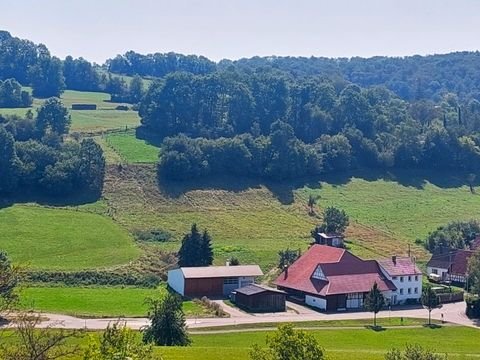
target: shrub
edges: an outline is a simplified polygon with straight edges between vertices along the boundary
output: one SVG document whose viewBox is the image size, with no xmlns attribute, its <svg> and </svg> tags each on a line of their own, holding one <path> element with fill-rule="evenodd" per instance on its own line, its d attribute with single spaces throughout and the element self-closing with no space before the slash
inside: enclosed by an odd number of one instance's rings
<svg viewBox="0 0 480 360">
<path fill-rule="evenodd" d="M 153 229 L 151 230 L 134 230 L 133 234 L 137 240 L 141 241 L 152 242 L 166 242 L 172 239 L 172 235 L 170 232 L 160 229 Z"/>
</svg>

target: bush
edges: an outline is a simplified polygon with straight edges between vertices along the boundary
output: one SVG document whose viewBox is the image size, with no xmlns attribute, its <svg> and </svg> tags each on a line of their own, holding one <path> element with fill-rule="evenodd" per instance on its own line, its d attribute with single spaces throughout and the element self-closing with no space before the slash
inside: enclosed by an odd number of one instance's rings
<svg viewBox="0 0 480 360">
<path fill-rule="evenodd" d="M 129 107 L 125 105 L 119 105 L 114 109 L 117 110 L 124 111 L 128 111 L 129 109 Z"/>
<path fill-rule="evenodd" d="M 205 296 L 200 299 L 194 299 L 193 301 L 196 303 L 201 305 L 207 309 L 217 317 L 228 317 L 228 315 L 222 308 L 218 303 L 212 301 Z"/>
<path fill-rule="evenodd" d="M 480 318 L 480 298 L 477 296 L 470 296 L 466 298 L 466 313 L 467 317 L 472 318 Z"/>
<path fill-rule="evenodd" d="M 172 235 L 170 232 L 160 229 L 153 229 L 151 230 L 136 230 L 132 233 L 138 241 L 155 242 L 166 242 L 172 239 Z"/>
</svg>

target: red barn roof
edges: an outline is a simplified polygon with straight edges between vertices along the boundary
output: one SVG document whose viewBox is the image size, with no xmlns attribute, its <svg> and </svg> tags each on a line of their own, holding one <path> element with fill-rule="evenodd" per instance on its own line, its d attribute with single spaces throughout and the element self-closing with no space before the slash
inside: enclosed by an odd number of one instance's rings
<svg viewBox="0 0 480 360">
<path fill-rule="evenodd" d="M 333 247 L 315 244 L 278 277 L 275 283 L 278 287 L 293 289 L 307 293 L 320 295 L 324 296 L 328 295 L 363 292 L 368 292 L 376 281 L 380 291 L 394 290 L 396 289 L 393 283 L 386 279 L 381 272 L 376 261 L 371 260 L 365 261 L 353 255 L 346 250 Z"/>
<path fill-rule="evenodd" d="M 378 262 L 383 269 L 391 276 L 419 275 L 423 274 L 422 273 L 415 263 L 411 258 L 407 257 L 393 257 L 395 258 L 379 260 Z"/>
<path fill-rule="evenodd" d="M 434 267 L 438 268 L 447 269 L 450 274 L 457 275 L 461 275 L 465 276 L 467 272 L 468 268 L 468 261 L 470 257 L 474 254 L 474 251 L 466 250 L 456 250 L 443 254 L 437 255 L 433 255 L 429 262 L 427 264 L 428 267 Z"/>
</svg>

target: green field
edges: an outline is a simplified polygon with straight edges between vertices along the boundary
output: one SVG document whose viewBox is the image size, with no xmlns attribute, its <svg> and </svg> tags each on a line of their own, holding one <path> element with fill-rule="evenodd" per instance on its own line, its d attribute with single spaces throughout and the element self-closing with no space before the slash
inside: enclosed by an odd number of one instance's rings
<svg viewBox="0 0 480 360">
<path fill-rule="evenodd" d="M 52 269 L 72 270 L 107 267 L 126 263 L 138 257 L 140 253 L 128 233 L 108 218 L 92 213 L 70 210 L 23 205 L 15 205 L 7 208 L 0 209 L 0 248 L 7 251 L 9 255 L 15 262 L 23 264 L 32 269 Z"/>
<path fill-rule="evenodd" d="M 134 131 L 129 131 L 127 132 L 117 132 L 106 135 L 105 140 L 106 144 L 125 162 L 129 164 L 142 163 L 157 163 L 159 156 L 159 148 L 151 144 L 144 140 L 136 138 Z"/>
<path fill-rule="evenodd" d="M 301 185 L 268 186 L 260 185 L 240 179 L 220 178 L 213 181 L 198 181 L 186 184 L 157 184 L 155 166 L 130 166 L 119 173 L 114 171 L 105 190 L 108 205 L 116 209 L 117 220 L 130 230 L 160 228 L 174 234 L 174 241 L 162 245 L 165 249 L 176 250 L 183 235 L 195 221 L 201 228 L 208 228 L 213 237 L 217 264 L 232 256 L 238 257 L 242 263 L 259 263 L 267 270 L 275 264 L 278 250 L 288 247 L 305 249 L 310 241 L 310 230 L 321 221 L 322 208 L 332 205 L 342 208 L 350 215 L 351 225 L 347 232 L 348 247 L 355 253 L 367 258 L 407 254 L 408 246 L 421 262 L 427 260 L 429 255 L 421 245 L 414 243 L 415 239 L 424 237 L 438 226 L 453 220 L 479 218 L 480 204 L 478 195 L 472 195 L 466 186 L 438 186 L 433 182 L 425 182 L 421 187 L 380 179 L 365 180 L 359 177 L 352 177 L 347 181 L 339 183 L 322 181 L 309 181 L 309 188 Z M 317 216 L 308 216 L 307 201 L 309 193 L 318 195 Z M 411 172 L 404 175 L 413 178 L 419 173 Z"/>
<path fill-rule="evenodd" d="M 164 287 L 156 289 L 145 289 L 129 287 L 122 288 L 120 287 L 30 287 L 22 290 L 21 298 L 23 304 L 26 308 L 44 312 L 58 313 L 81 317 L 146 317 L 148 306 L 145 302 L 145 298 L 157 298 L 166 291 Z M 191 301 L 187 301 L 182 304 L 187 316 L 209 316 L 208 311 L 201 306 Z"/>
<path fill-rule="evenodd" d="M 434 329 L 426 328 L 402 329 L 389 329 L 377 332 L 367 329 L 323 330 L 315 330 L 311 332 L 325 349 L 329 359 L 340 360 L 358 359 L 367 360 L 379 360 L 384 358 L 384 353 L 393 347 L 404 348 L 406 344 L 413 342 L 432 349 L 439 353 L 449 353 L 449 359 L 462 359 L 477 358 L 480 351 L 479 330 L 471 328 L 449 326 Z M 211 360 L 233 358 L 237 360 L 248 359 L 248 352 L 253 343 L 264 345 L 267 332 L 248 332 L 244 333 L 235 333 L 200 335 L 192 335 L 193 343 L 192 347 L 178 348 L 157 348 L 158 353 L 162 355 L 164 360 L 175 360 L 179 359 L 186 360 Z"/>
<path fill-rule="evenodd" d="M 106 93 L 96 92 L 83 92 L 70 90 L 66 90 L 61 96 L 61 100 L 69 110 L 72 118 L 72 122 L 71 131 L 98 131 L 111 129 L 124 128 L 126 127 L 131 128 L 139 125 L 140 119 L 137 112 L 132 110 L 126 111 L 114 110 L 121 103 L 116 103 L 110 102 L 110 95 Z M 74 110 L 70 110 L 72 103 L 88 103 L 97 105 L 97 110 L 88 110 L 84 111 Z M 0 109 L 0 114 L 7 115 L 13 115 L 24 116 L 29 108 L 15 108 L 13 109 Z M 34 99 L 33 107 L 29 109 L 34 110 L 40 106 L 44 100 L 38 99 Z"/>
</svg>

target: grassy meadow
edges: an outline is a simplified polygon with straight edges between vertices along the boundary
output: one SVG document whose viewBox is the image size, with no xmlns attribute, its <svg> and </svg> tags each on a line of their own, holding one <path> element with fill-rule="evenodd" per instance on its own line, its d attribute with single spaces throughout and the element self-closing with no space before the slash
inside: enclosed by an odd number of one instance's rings
<svg viewBox="0 0 480 360">
<path fill-rule="evenodd" d="M 21 296 L 22 304 L 25 308 L 48 313 L 58 313 L 81 317 L 107 317 L 111 318 L 122 317 L 145 317 L 149 306 L 144 302 L 148 298 L 157 298 L 166 292 L 165 286 L 157 289 L 149 289 L 129 287 L 51 287 L 43 286 L 41 287 L 28 287 L 22 290 Z M 208 310 L 192 301 L 184 301 L 183 308 L 187 316 L 209 316 Z"/>
<path fill-rule="evenodd" d="M 105 136 L 105 142 L 119 157 L 124 162 L 129 164 L 144 163 L 149 163 L 153 164 L 158 162 L 160 149 L 145 140 L 139 139 L 135 136 L 135 130 L 128 130 L 130 131 L 110 133 Z"/>
<path fill-rule="evenodd" d="M 132 128 L 139 125 L 140 119 L 136 111 L 120 111 L 114 109 L 121 103 L 115 103 L 110 101 L 110 95 L 106 93 L 96 92 L 83 92 L 71 90 L 66 90 L 61 96 L 62 103 L 69 109 L 72 120 L 71 130 L 82 132 L 95 132 L 127 127 Z M 0 114 L 5 115 L 13 115 L 24 116 L 29 109 L 33 111 L 43 104 L 44 99 L 35 99 L 31 108 L 16 108 L 10 109 L 0 108 Z M 97 105 L 97 110 L 71 110 L 71 105 L 75 103 L 88 103 Z"/>
<path fill-rule="evenodd" d="M 8 252 L 13 261 L 24 265 L 32 269 L 55 270 L 72 270 L 100 268 L 123 264 L 135 259 L 140 255 L 140 251 L 136 246 L 128 232 L 123 229 L 108 218 L 97 214 L 69 209 L 59 209 L 29 205 L 14 205 L 0 210 L 0 248 Z"/>
<path fill-rule="evenodd" d="M 367 360 L 377 360 L 384 359 L 384 354 L 393 347 L 404 348 L 407 343 L 418 343 L 439 353 L 449 353 L 449 359 L 470 359 L 477 358 L 480 351 L 479 333 L 477 329 L 462 327 L 446 327 L 436 328 L 387 329 L 382 331 L 374 331 L 369 329 L 319 330 L 310 331 L 324 348 L 329 359 L 336 360 L 358 359 Z M 186 360 L 213 360 L 233 357 L 238 360 L 249 359 L 248 354 L 252 344 L 256 343 L 263 346 L 268 332 L 246 332 L 242 333 L 228 333 L 222 334 L 192 335 L 193 343 L 191 347 L 155 348 L 164 360 L 175 360 L 179 359 Z"/>
</svg>

